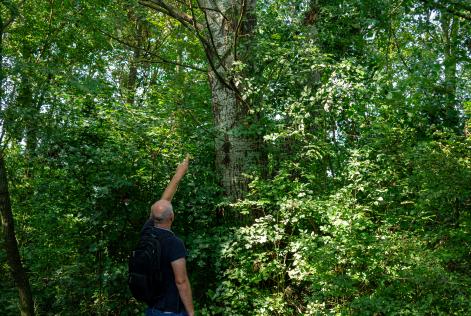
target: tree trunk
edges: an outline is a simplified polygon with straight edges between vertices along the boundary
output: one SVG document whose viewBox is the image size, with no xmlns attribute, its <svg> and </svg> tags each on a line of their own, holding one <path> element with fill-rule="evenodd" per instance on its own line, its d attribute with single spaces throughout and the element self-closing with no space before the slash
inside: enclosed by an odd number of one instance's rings
<svg viewBox="0 0 471 316">
<path fill-rule="evenodd" d="M 27 74 L 22 74 L 22 78 L 19 90 L 19 94 L 17 100 L 18 106 L 21 110 L 24 121 L 24 138 L 26 145 L 26 154 L 29 158 L 34 157 L 37 146 L 38 141 L 37 128 L 37 119 L 39 115 L 40 111 L 40 104 L 35 104 L 33 101 L 33 94 L 30 79 L 30 74 L 26 73 Z"/>
<path fill-rule="evenodd" d="M 34 304 L 31 289 L 29 282 L 28 276 L 21 262 L 20 255 L 14 229 L 14 223 L 8 187 L 8 182 L 4 158 L 4 152 L 0 150 L 0 217 L 4 239 L 4 243 L 7 257 L 7 261 L 12 273 L 13 278 L 19 291 L 19 295 L 20 315 L 25 316 L 34 315 Z M 5 76 L 3 66 L 3 34 L 6 27 L 3 20 L 0 15 L 0 101 L 3 97 L 3 83 Z M 5 122 L 2 122 L 2 126 L 5 126 Z M 0 139 L 1 146 L 3 139 Z"/>
<path fill-rule="evenodd" d="M 137 88 L 138 66 L 139 65 L 142 53 L 142 45 L 144 41 L 144 27 L 142 23 L 139 19 L 139 17 L 135 16 L 134 11 L 130 13 L 135 20 L 136 25 L 135 44 L 133 51 L 133 55 L 129 62 L 129 71 L 126 82 L 126 90 L 127 96 L 126 100 L 128 104 L 133 105 L 135 101 L 136 90 Z"/>
<path fill-rule="evenodd" d="M 242 136 L 248 126 L 244 125 L 244 118 L 247 113 L 237 100 L 234 91 L 225 87 L 215 76 L 214 72 L 210 70 L 209 77 L 212 93 L 212 101 L 215 126 L 218 132 L 215 140 L 216 162 L 216 167 L 221 179 L 221 183 L 227 196 L 232 200 L 243 198 L 247 190 L 247 180 L 243 173 L 248 172 L 251 166 L 255 166 L 260 158 L 260 146 L 258 140 L 254 137 Z"/>
<path fill-rule="evenodd" d="M 216 168 L 220 176 L 222 186 L 229 199 L 233 201 L 244 197 L 247 190 L 248 179 L 243 175 L 249 172 L 252 166 L 257 166 L 261 170 L 261 145 L 260 138 L 253 130 L 249 130 L 252 121 L 257 121 L 249 116 L 248 105 L 242 98 L 243 92 L 242 80 L 236 80 L 232 67 L 235 61 L 241 61 L 247 65 L 248 72 L 250 72 L 251 48 L 252 35 L 256 21 L 255 14 L 256 0 L 203 0 L 196 2 L 204 17 L 204 21 L 196 21 L 197 17 L 191 4 L 179 3 L 184 10 L 179 10 L 169 2 L 153 0 L 138 0 L 141 4 L 153 9 L 179 21 L 185 27 L 193 31 L 199 39 L 205 51 L 209 65 L 208 76 L 212 94 L 212 107 L 217 135 L 215 139 L 216 163 Z M 189 13 L 184 12 L 185 8 Z"/>
<path fill-rule="evenodd" d="M 244 174 L 249 172 L 251 167 L 259 165 L 260 157 L 260 139 L 251 132 L 246 131 L 250 126 L 248 110 L 248 105 L 242 100 L 243 87 L 240 80 L 230 75 L 235 61 L 242 61 L 250 69 L 250 38 L 255 25 L 255 0 L 249 1 L 208 1 L 202 5 L 207 19 L 207 27 L 212 48 L 212 52 L 208 56 L 210 64 L 209 73 L 209 80 L 212 93 L 212 103 L 214 119 L 217 135 L 215 140 L 216 162 L 216 167 L 226 194 L 230 200 L 236 200 L 244 197 L 247 190 L 248 181 Z M 240 45 L 243 40 L 244 45 Z"/>
<path fill-rule="evenodd" d="M 462 130 L 459 126 L 460 116 L 456 97 L 457 87 L 457 65 L 456 54 L 457 38 L 459 27 L 459 19 L 450 15 L 450 14 L 443 12 L 441 14 L 441 21 L 442 35 L 444 47 L 444 70 L 445 80 L 444 87 L 446 102 L 445 109 L 446 107 L 445 120 L 447 126 L 456 129 Z"/>
<path fill-rule="evenodd" d="M 34 306 L 32 294 L 29 282 L 28 276 L 22 264 L 14 229 L 14 223 L 8 187 L 8 183 L 3 152 L 0 155 L 0 212 L 8 264 L 12 272 L 12 275 L 19 292 L 19 299 L 21 315 L 24 316 L 34 315 Z"/>
</svg>

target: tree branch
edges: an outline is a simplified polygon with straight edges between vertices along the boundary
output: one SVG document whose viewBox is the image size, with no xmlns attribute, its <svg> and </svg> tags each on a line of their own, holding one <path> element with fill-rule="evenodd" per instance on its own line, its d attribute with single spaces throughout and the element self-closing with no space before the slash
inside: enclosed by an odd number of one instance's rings
<svg viewBox="0 0 471 316">
<path fill-rule="evenodd" d="M 185 27 L 190 29 L 194 28 L 197 30 L 203 29 L 203 26 L 198 24 L 192 17 L 187 14 L 176 9 L 171 6 L 160 0 L 139 0 L 140 4 L 157 11 L 165 14 L 175 19 L 185 26 Z"/>
<path fill-rule="evenodd" d="M 433 9 L 443 10 L 449 13 L 450 14 L 460 17 L 467 20 L 471 20 L 471 7 L 468 8 L 468 6 L 464 4 L 460 3 L 456 3 L 455 1 L 450 1 L 451 4 L 454 4 L 469 12 L 469 14 L 459 11 L 459 9 L 454 8 L 433 0 L 421 0 L 421 2 Z"/>
<path fill-rule="evenodd" d="M 207 16 L 206 10 L 201 7 L 199 0 L 197 0 L 198 8 L 203 11 L 205 18 L 206 24 L 206 28 L 210 36 L 211 44 L 200 34 L 199 30 L 196 30 L 196 34 L 203 46 L 210 67 L 220 82 L 227 88 L 237 93 L 238 93 L 237 88 L 229 83 L 218 71 L 216 66 L 214 63 L 214 59 L 213 54 L 217 57 L 219 64 L 223 66 L 222 60 L 218 53 L 212 34 Z M 193 17 L 195 16 L 193 7 L 190 3 L 190 8 L 192 12 Z M 228 69 L 224 68 L 226 71 Z M 216 12 L 219 10 L 215 10 Z"/>
<path fill-rule="evenodd" d="M 186 64 L 180 63 L 166 59 L 165 58 L 146 49 L 143 49 L 144 52 L 149 55 L 158 59 L 158 63 L 157 61 L 141 59 L 141 62 L 148 62 L 155 63 L 170 64 L 175 65 L 194 70 L 206 73 L 206 70 L 198 67 Z M 104 35 L 116 41 L 121 44 L 126 46 L 130 48 L 137 48 L 137 46 L 104 31 L 100 29 L 95 29 L 100 32 Z"/>
<path fill-rule="evenodd" d="M 222 58 L 219 54 L 216 46 L 210 24 L 208 18 L 206 10 L 201 7 L 199 0 L 197 0 L 198 8 L 203 11 L 203 12 L 205 19 L 206 24 L 206 28 L 208 31 L 209 36 L 211 44 L 212 45 L 207 47 L 209 48 L 213 48 L 212 52 L 217 58 L 219 65 L 223 65 L 224 70 L 228 71 L 227 70 L 224 66 L 223 61 L 222 63 Z M 213 70 L 216 71 L 215 67 L 213 67 Z"/>
<path fill-rule="evenodd" d="M 234 59 L 237 59 L 237 43 L 241 26 L 242 26 L 242 23 L 243 17 L 246 11 L 246 8 L 247 4 L 245 0 L 243 0 L 242 3 L 239 17 L 237 21 L 237 24 L 235 28 L 234 35 Z"/>
<path fill-rule="evenodd" d="M 407 63 L 402 54 L 401 48 L 398 42 L 399 42 L 394 29 L 391 29 L 392 34 L 394 39 L 395 47 L 396 45 L 398 55 L 400 59 L 406 68 L 408 72 L 412 74 L 413 72 L 409 65 Z"/>
<path fill-rule="evenodd" d="M 192 17 L 172 7 L 161 0 L 139 0 L 140 4 L 169 16 L 180 22 L 184 27 L 194 32 L 201 43 L 205 52 L 209 65 L 218 80 L 228 89 L 234 92 L 239 99 L 243 101 L 240 91 L 237 88 L 233 83 L 227 80 L 217 71 L 217 68 L 214 62 L 214 53 L 219 60 L 219 63 L 224 66 L 220 56 L 218 55 L 216 45 L 212 39 L 212 35 L 206 15 L 206 11 L 200 7 L 199 1 L 197 1 L 199 10 L 200 8 L 206 16 L 206 29 L 209 33 L 211 39 L 211 43 L 200 33 L 205 27 L 197 22 L 195 16 L 191 3 L 190 8 L 192 11 Z M 232 49 L 231 47 L 228 51 L 229 53 Z"/>
<path fill-rule="evenodd" d="M 9 1 L 2 0 L 0 3 L 2 3 L 10 12 L 10 17 L 6 22 L 1 25 L 0 26 L 2 32 L 2 34 L 7 27 L 12 24 L 19 14 L 19 9 L 25 2 L 25 0 L 23 0 L 16 6 L 15 6 Z"/>
</svg>

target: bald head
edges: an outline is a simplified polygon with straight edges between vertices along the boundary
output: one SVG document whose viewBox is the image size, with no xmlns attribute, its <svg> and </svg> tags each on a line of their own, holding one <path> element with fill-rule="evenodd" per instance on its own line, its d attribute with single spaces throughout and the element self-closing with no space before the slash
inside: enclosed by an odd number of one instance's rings
<svg viewBox="0 0 471 316">
<path fill-rule="evenodd" d="M 159 200 L 152 205 L 151 210 L 152 218 L 154 219 L 154 223 L 155 225 L 164 226 L 168 226 L 172 224 L 174 216 L 173 209 L 173 208 L 170 202 L 166 200 Z"/>
</svg>

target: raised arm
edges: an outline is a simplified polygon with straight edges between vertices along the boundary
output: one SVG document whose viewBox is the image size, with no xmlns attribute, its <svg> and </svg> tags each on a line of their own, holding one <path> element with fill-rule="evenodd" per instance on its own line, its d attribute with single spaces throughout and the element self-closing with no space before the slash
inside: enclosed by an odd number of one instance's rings
<svg viewBox="0 0 471 316">
<path fill-rule="evenodd" d="M 169 183 L 166 188 L 162 195 L 161 200 L 166 200 L 170 202 L 171 202 L 180 181 L 188 170 L 189 162 L 189 156 L 187 153 L 186 157 L 183 162 L 179 164 L 174 175 Z"/>
</svg>

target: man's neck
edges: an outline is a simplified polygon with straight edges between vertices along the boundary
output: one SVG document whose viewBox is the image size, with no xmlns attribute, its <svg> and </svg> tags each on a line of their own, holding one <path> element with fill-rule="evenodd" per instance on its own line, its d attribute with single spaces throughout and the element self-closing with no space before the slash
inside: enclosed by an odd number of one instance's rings
<svg viewBox="0 0 471 316">
<path fill-rule="evenodd" d="M 156 225 L 158 226 L 154 226 L 157 228 L 166 230 L 171 231 L 171 226 L 167 225 Z"/>
</svg>

